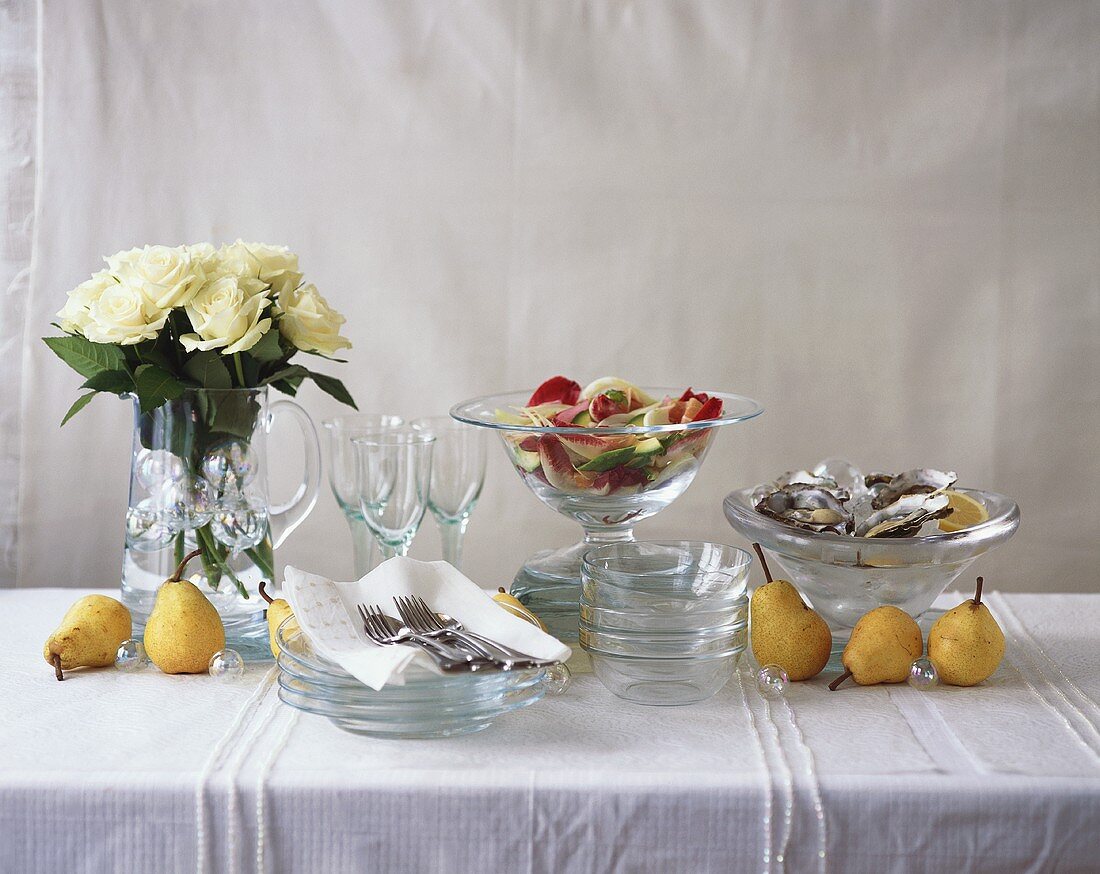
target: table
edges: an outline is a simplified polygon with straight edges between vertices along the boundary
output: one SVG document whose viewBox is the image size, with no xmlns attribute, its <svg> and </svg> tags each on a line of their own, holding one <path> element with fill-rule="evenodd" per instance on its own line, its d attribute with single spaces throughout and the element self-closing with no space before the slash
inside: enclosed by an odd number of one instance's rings
<svg viewBox="0 0 1100 874">
<path fill-rule="evenodd" d="M 505 717 L 483 734 L 428 741 L 375 740 L 346 734 L 320 718 L 299 714 L 276 701 L 270 665 L 253 665 L 237 683 L 148 672 L 74 671 L 60 684 L 40 655 L 43 641 L 78 592 L 57 589 L 0 591 L 0 612 L 8 638 L 0 654 L 0 871 L 381 871 L 528 872 L 931 871 L 1098 870 L 1100 852 L 1100 595 L 988 595 L 987 601 L 1007 634 L 1007 659 L 987 685 L 973 689 L 939 688 L 925 694 L 903 686 L 826 690 L 827 677 L 793 686 L 785 698 L 772 702 L 758 693 L 747 663 L 715 700 L 691 707 L 647 708 L 616 700 L 590 675 L 580 675 L 567 693 Z"/>
</svg>

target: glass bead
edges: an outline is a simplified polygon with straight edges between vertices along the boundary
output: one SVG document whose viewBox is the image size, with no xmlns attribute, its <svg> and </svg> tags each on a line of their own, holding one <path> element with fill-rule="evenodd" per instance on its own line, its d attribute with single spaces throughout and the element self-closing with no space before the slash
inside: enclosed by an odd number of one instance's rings
<svg viewBox="0 0 1100 874">
<path fill-rule="evenodd" d="M 143 643 L 136 639 L 129 639 L 121 643 L 117 651 L 114 664 L 116 669 L 126 672 L 134 672 L 142 670 L 149 666 L 150 661 Z"/>
<path fill-rule="evenodd" d="M 207 452 L 202 461 L 202 471 L 205 478 L 218 492 L 239 491 L 255 479 L 259 468 L 258 458 L 249 445 L 243 441 L 229 440 L 216 446 Z"/>
<path fill-rule="evenodd" d="M 163 522 L 160 511 L 152 498 L 146 498 L 127 510 L 126 519 L 126 543 L 132 549 L 141 552 L 153 552 L 168 544 L 174 535 L 171 529 Z"/>
<path fill-rule="evenodd" d="M 547 695 L 561 695 L 569 688 L 572 682 L 572 671 L 564 664 L 559 664 L 551 666 L 547 669 L 546 680 L 545 679 Z"/>
<path fill-rule="evenodd" d="M 914 661 L 911 666 L 907 682 L 913 688 L 924 691 L 935 687 L 939 682 L 938 672 L 934 663 L 928 657 L 921 657 Z"/>
<path fill-rule="evenodd" d="M 201 528 L 211 521 L 215 507 L 215 494 L 209 483 L 202 476 L 185 475 L 178 479 L 165 483 L 157 495 L 155 504 L 160 514 L 160 519 L 173 532 Z"/>
<path fill-rule="evenodd" d="M 224 649 L 217 652 L 211 657 L 208 668 L 209 676 L 229 680 L 235 680 L 243 677 L 245 670 L 244 659 L 235 649 Z"/>
<path fill-rule="evenodd" d="M 153 492 L 159 490 L 164 483 L 176 480 L 184 476 L 187 470 L 185 462 L 178 456 L 164 449 L 141 449 L 137 457 L 135 466 L 137 479 L 148 491 Z"/>
<path fill-rule="evenodd" d="M 756 677 L 758 689 L 764 697 L 777 698 L 782 697 L 785 693 L 789 680 L 788 676 L 782 667 L 772 664 L 761 667 L 758 671 Z"/>
<path fill-rule="evenodd" d="M 211 532 L 217 541 L 230 549 L 234 554 L 257 545 L 265 538 L 268 527 L 268 519 L 267 510 L 263 503 L 256 499 L 245 499 L 238 501 L 220 505 L 214 513 L 210 525 Z"/>
</svg>

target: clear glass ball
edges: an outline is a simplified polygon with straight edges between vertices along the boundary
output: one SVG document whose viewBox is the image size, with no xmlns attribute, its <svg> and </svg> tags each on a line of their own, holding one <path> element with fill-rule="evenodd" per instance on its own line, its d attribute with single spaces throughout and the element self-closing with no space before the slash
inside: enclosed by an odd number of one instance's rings
<svg viewBox="0 0 1100 874">
<path fill-rule="evenodd" d="M 230 680 L 235 680 L 244 676 L 245 666 L 242 656 L 235 650 L 227 648 L 217 652 L 211 657 L 208 668 L 209 675 L 213 677 Z"/>
<path fill-rule="evenodd" d="M 161 521 L 173 532 L 201 528 L 211 521 L 215 508 L 215 491 L 203 477 L 186 474 L 178 479 L 165 483 L 156 496 L 155 504 L 160 514 Z"/>
<path fill-rule="evenodd" d="M 201 466 L 203 475 L 217 491 L 239 491 L 254 480 L 259 470 L 258 458 L 248 443 L 236 440 L 229 440 L 210 449 L 203 458 Z"/>
<path fill-rule="evenodd" d="M 572 682 L 572 671 L 564 664 L 557 664 L 548 668 L 545 682 L 546 684 L 546 691 L 548 695 L 561 695 L 569 688 Z"/>
<path fill-rule="evenodd" d="M 783 668 L 777 665 L 770 664 L 761 667 L 756 673 L 757 686 L 762 695 L 771 698 L 779 698 L 783 696 L 789 683 L 789 677 Z"/>
<path fill-rule="evenodd" d="M 186 463 L 178 456 L 164 449 L 143 449 L 139 451 L 135 465 L 136 476 L 141 485 L 151 492 L 158 490 L 164 483 L 179 479 L 185 475 L 187 471 Z"/>
<path fill-rule="evenodd" d="M 211 520 L 210 529 L 216 540 L 231 550 L 234 554 L 257 545 L 266 537 L 268 526 L 268 515 L 266 506 L 258 498 L 246 498 L 241 500 L 222 504 L 214 513 Z"/>
<path fill-rule="evenodd" d="M 128 639 L 120 644 L 116 654 L 114 665 L 116 669 L 126 672 L 134 672 L 143 670 L 149 666 L 150 661 L 142 641 L 135 639 Z"/>
<path fill-rule="evenodd" d="M 933 688 L 939 684 L 938 672 L 934 663 L 928 657 L 922 657 L 917 659 L 912 663 L 907 681 L 911 687 L 923 691 Z"/>
<path fill-rule="evenodd" d="M 854 496 L 863 491 L 864 487 L 862 471 L 856 466 L 845 459 L 829 458 L 820 462 L 813 468 L 812 473 L 816 476 L 826 476 L 834 480 L 838 486 L 847 490 Z"/>
<path fill-rule="evenodd" d="M 127 510 L 125 525 L 126 529 L 126 541 L 129 548 L 141 552 L 155 552 L 169 543 L 174 535 L 171 529 L 163 521 L 156 502 L 151 498 L 146 498 Z"/>
</svg>

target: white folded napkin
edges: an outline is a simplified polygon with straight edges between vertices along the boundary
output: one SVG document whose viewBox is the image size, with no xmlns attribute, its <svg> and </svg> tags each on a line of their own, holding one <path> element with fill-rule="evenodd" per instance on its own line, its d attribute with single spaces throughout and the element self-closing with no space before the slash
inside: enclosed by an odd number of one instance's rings
<svg viewBox="0 0 1100 874">
<path fill-rule="evenodd" d="M 366 636 L 356 605 L 375 605 L 388 615 L 396 617 L 395 596 L 421 596 L 433 610 L 456 618 L 467 628 L 534 657 L 565 661 L 572 653 L 568 647 L 536 626 L 502 609 L 488 594 L 446 561 L 424 562 L 397 556 L 381 564 L 357 582 L 338 582 L 288 566 L 285 571 L 284 591 L 298 623 L 317 653 L 336 663 L 372 689 L 378 690 L 387 684 L 404 685 L 404 671 L 415 665 L 441 674 L 430 657 L 416 646 L 377 646 Z"/>
</svg>

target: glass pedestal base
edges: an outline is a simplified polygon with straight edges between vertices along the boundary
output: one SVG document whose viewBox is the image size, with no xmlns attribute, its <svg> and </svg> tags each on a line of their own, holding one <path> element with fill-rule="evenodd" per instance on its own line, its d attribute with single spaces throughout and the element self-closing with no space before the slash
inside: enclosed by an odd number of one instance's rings
<svg viewBox="0 0 1100 874">
<path fill-rule="evenodd" d="M 578 639 L 579 604 L 581 581 L 581 562 L 585 552 L 597 545 L 583 541 L 565 548 L 541 551 L 532 556 L 518 571 L 510 592 L 541 619 L 550 634 L 567 644 L 576 644 Z"/>
</svg>

